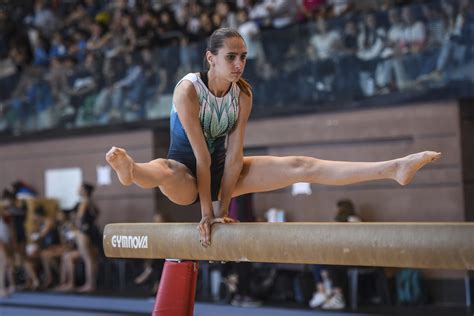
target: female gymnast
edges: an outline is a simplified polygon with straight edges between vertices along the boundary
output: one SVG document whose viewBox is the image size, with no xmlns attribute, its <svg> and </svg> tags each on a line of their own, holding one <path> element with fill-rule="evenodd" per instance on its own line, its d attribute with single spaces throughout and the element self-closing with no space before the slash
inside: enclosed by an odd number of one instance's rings
<svg viewBox="0 0 474 316">
<path fill-rule="evenodd" d="M 205 56 L 208 71 L 201 73 L 189 73 L 178 82 L 174 91 L 170 123 L 171 140 L 167 159 L 156 159 L 146 163 L 136 163 L 127 153 L 125 149 L 113 147 L 106 153 L 106 159 L 117 174 L 120 181 L 123 185 L 135 184 L 143 188 L 152 188 L 157 187 L 173 202 L 180 205 L 188 205 L 199 201 L 202 215 L 198 228 L 201 245 L 205 247 L 211 246 L 211 224 L 234 222 L 227 215 L 229 204 L 232 197 L 252 192 L 264 192 L 282 188 L 297 182 L 305 182 L 329 185 L 344 185 L 371 180 L 393 179 L 403 186 L 411 181 L 418 169 L 431 162 L 440 158 L 440 153 L 429 151 L 412 154 L 402 158 L 378 162 L 356 162 L 330 161 L 304 156 L 290 156 L 286 157 L 264 156 L 243 157 L 244 134 L 252 106 L 252 97 L 251 86 L 241 77 L 245 67 L 247 50 L 244 40 L 237 31 L 227 28 L 217 29 L 211 36 Z M 218 211 L 213 209 L 212 201 L 220 200 Z"/>
</svg>

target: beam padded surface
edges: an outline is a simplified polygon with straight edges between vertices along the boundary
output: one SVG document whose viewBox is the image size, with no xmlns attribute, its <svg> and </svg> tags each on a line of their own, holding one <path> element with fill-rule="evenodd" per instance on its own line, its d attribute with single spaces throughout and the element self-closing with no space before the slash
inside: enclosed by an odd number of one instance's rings
<svg viewBox="0 0 474 316">
<path fill-rule="evenodd" d="M 129 224 L 108 224 L 104 230 L 104 249 L 107 257 L 126 258 L 168 258 L 189 260 L 236 261 L 319 264 L 427 268 L 436 269 L 457 269 L 474 270 L 474 224 L 468 223 L 256 223 L 214 224 L 210 248 L 200 246 L 196 223 L 131 223 Z"/>
</svg>

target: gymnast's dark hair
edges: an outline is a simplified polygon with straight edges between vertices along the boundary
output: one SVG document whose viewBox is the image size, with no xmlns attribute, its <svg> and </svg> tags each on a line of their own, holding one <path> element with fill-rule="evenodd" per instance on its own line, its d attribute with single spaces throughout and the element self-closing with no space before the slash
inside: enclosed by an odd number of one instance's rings
<svg viewBox="0 0 474 316">
<path fill-rule="evenodd" d="M 220 28 L 215 30 L 212 34 L 208 40 L 208 46 L 206 50 L 211 52 L 213 55 L 217 55 L 219 49 L 224 46 L 224 41 L 229 38 L 233 38 L 235 37 L 240 38 L 244 40 L 242 36 L 235 29 L 229 28 Z M 242 92 L 249 96 L 251 95 L 251 91 L 252 89 L 250 84 L 244 79 L 240 78 L 237 83 L 237 84 Z M 204 57 L 205 68 L 209 69 L 211 67 L 207 61 L 206 57 Z"/>
</svg>

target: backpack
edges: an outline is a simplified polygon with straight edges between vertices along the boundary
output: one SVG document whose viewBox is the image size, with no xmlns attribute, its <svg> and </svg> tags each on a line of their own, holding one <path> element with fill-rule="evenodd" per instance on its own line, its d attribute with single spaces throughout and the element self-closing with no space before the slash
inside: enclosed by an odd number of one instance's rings
<svg viewBox="0 0 474 316">
<path fill-rule="evenodd" d="M 403 269 L 397 273 L 395 277 L 396 283 L 397 302 L 400 304 L 411 305 L 418 305 L 423 303 L 425 297 L 424 293 L 424 289 L 422 285 L 421 274 L 419 270 L 413 269 Z"/>
</svg>

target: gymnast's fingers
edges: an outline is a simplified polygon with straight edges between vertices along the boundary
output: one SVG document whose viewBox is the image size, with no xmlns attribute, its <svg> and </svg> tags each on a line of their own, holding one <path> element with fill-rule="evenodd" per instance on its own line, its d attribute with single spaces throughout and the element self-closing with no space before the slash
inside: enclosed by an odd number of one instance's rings
<svg viewBox="0 0 474 316">
<path fill-rule="evenodd" d="M 200 223 L 197 228 L 199 235 L 199 242 L 200 242 L 203 247 L 204 245 L 205 240 L 205 236 L 204 227 L 203 229 L 204 224 Z"/>
<path fill-rule="evenodd" d="M 204 226 L 204 230 L 205 238 L 204 242 L 205 246 L 206 247 L 210 246 L 211 240 L 210 241 L 211 237 L 210 239 L 211 233 L 211 226 L 209 222 L 206 222 Z"/>
</svg>

